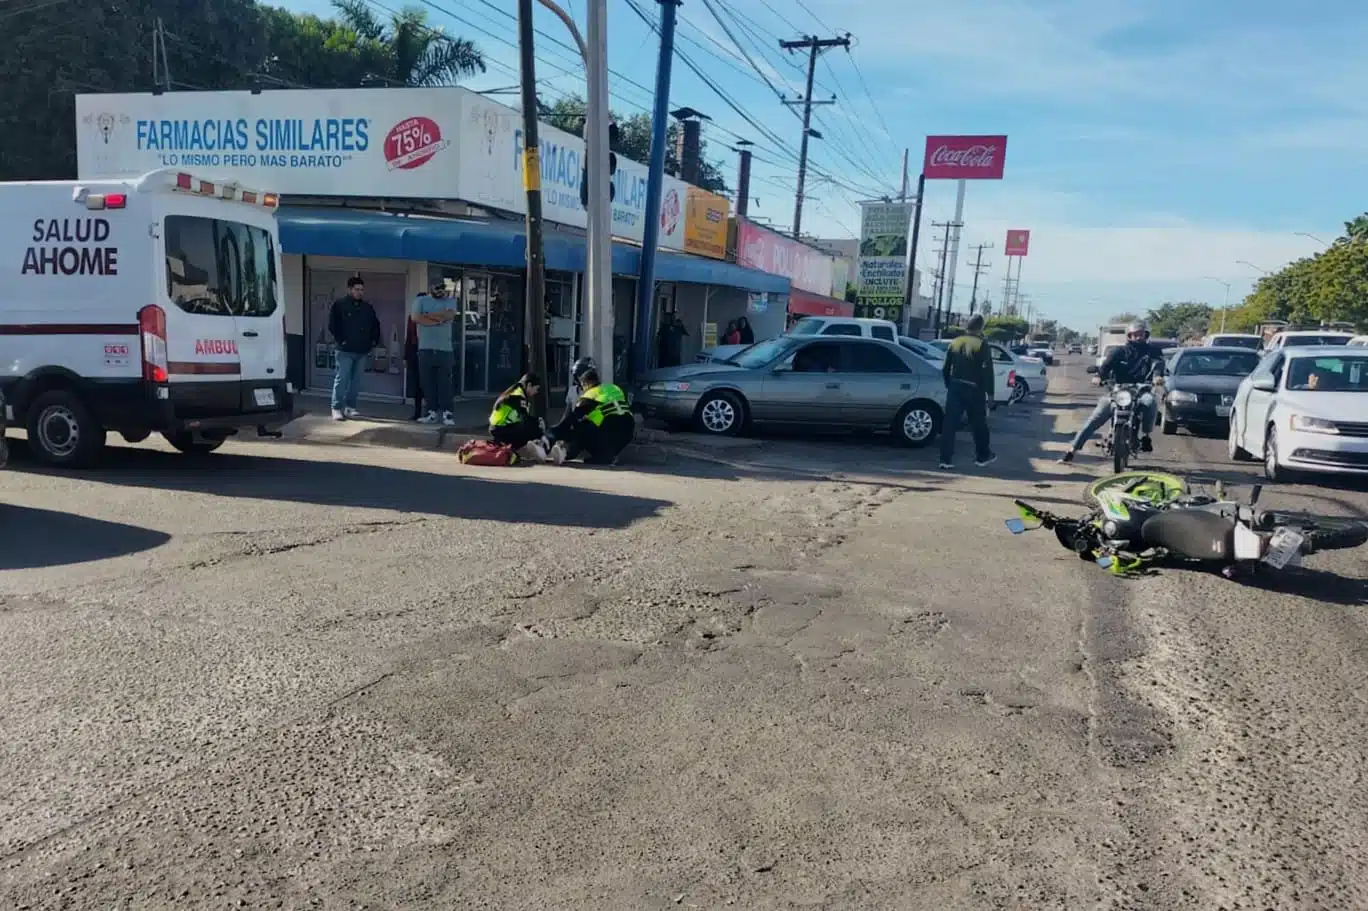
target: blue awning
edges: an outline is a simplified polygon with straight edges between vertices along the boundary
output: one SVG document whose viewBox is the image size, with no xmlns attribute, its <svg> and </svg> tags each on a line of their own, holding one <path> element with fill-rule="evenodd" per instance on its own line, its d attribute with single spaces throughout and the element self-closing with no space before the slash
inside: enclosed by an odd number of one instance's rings
<svg viewBox="0 0 1368 911">
<path fill-rule="evenodd" d="M 409 216 L 355 209 L 333 208 L 314 209 L 286 207 L 277 211 L 282 251 L 289 254 L 359 258 L 374 258 L 525 269 L 526 235 L 521 223 L 495 220 Z M 723 286 L 758 292 L 788 293 L 790 280 L 718 260 L 661 251 L 657 256 L 657 280 Z M 544 234 L 545 268 L 568 272 L 583 272 L 586 267 L 585 237 L 548 227 Z M 612 267 L 616 275 L 635 276 L 640 268 L 640 249 L 616 242 L 612 250 Z"/>
</svg>

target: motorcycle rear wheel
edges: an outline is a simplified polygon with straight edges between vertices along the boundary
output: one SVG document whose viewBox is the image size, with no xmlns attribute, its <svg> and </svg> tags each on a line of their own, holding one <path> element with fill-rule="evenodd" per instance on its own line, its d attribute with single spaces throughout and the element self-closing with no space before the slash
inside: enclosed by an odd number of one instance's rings
<svg viewBox="0 0 1368 911">
<path fill-rule="evenodd" d="M 1258 513 L 1253 523 L 1256 530 L 1270 532 L 1282 527 L 1290 527 L 1302 534 L 1305 540 L 1303 550 L 1308 553 L 1326 550 L 1350 549 L 1368 543 L 1368 524 L 1348 517 L 1325 516 L 1301 512 L 1269 510 Z"/>
</svg>

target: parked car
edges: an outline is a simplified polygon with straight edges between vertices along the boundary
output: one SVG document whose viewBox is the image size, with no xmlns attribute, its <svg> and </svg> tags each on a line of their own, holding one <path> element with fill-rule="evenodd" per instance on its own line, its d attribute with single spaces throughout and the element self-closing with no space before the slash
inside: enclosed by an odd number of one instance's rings
<svg viewBox="0 0 1368 911">
<path fill-rule="evenodd" d="M 897 326 L 888 320 L 850 317 L 803 317 L 784 335 L 797 335 L 848 336 L 879 339 L 894 343 L 898 336 Z M 701 363 L 726 362 L 749 345 L 721 345 L 701 351 L 694 360 Z"/>
<path fill-rule="evenodd" d="M 1263 347 L 1263 337 L 1257 334 L 1235 333 L 1219 333 L 1206 336 L 1202 343 L 1202 347 L 1235 347 L 1258 351 Z"/>
<path fill-rule="evenodd" d="M 995 383 L 993 407 L 1012 403 L 1016 379 L 1014 364 L 1004 363 L 995 359 Z M 945 353 L 945 349 L 935 344 L 905 336 L 900 336 L 898 342 L 902 346 L 925 359 L 939 370 L 943 368 Z"/>
<path fill-rule="evenodd" d="M 996 343 L 989 343 L 995 362 L 995 368 L 1004 372 L 1011 371 L 1014 377 L 1011 383 L 1012 392 L 1009 401 L 1014 404 L 1025 400 L 1028 396 L 1037 394 L 1044 395 L 1048 387 L 1048 377 L 1045 363 L 1039 358 L 1017 355 L 1003 345 Z M 950 340 L 939 340 L 932 343 L 943 350 L 948 349 Z"/>
<path fill-rule="evenodd" d="M 1052 350 L 1048 347 L 1042 346 L 1030 347 L 1023 355 L 1040 359 L 1046 366 L 1052 366 L 1054 362 L 1054 358 Z"/>
<path fill-rule="evenodd" d="M 1168 364 L 1160 421 L 1161 431 L 1166 434 L 1175 434 L 1180 427 L 1224 428 L 1231 413 L 1235 393 L 1242 380 L 1256 368 L 1260 360 L 1258 353 L 1238 347 L 1225 347 L 1178 348 Z"/>
<path fill-rule="evenodd" d="M 1341 345 L 1312 347 L 1286 346 L 1267 352 L 1253 372 L 1242 381 L 1235 395 L 1228 437 L 1228 453 L 1232 459 L 1262 458 L 1266 477 L 1276 482 L 1297 471 L 1368 474 L 1368 353 Z"/>
<path fill-rule="evenodd" d="M 827 430 L 868 429 L 890 432 L 897 441 L 910 446 L 925 446 L 939 434 L 947 394 L 940 371 L 923 358 L 898 345 L 874 339 L 840 338 L 788 334 L 756 344 L 726 363 L 688 365 L 651 371 L 633 389 L 632 407 L 645 416 L 713 435 L 738 435 L 751 426 L 804 426 Z"/>
<path fill-rule="evenodd" d="M 1078 344 L 1069 345 L 1068 352 L 1071 355 L 1083 355 L 1083 346 Z"/>
</svg>

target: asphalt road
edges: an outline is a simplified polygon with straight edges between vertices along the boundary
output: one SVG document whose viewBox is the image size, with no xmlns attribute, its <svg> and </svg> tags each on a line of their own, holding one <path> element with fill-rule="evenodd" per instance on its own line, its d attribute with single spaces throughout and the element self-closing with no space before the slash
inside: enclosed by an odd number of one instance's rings
<svg viewBox="0 0 1368 911">
<path fill-rule="evenodd" d="M 1178 570 L 1124 582 L 1081 562 L 1044 536 L 1010 537 L 1001 526 L 1014 495 L 1067 507 L 1100 459 L 1052 463 L 1091 403 L 1080 365 L 1056 369 L 1050 401 L 993 419 L 1000 461 L 989 469 L 936 472 L 934 454 L 857 441 L 770 440 L 757 450 L 613 471 L 568 468 L 466 469 L 447 454 L 258 442 L 196 462 L 152 446 L 119 448 L 105 468 L 75 476 L 38 473 L 18 454 L 3 482 L 0 619 L 0 908 L 713 909 L 1367 908 L 1365 761 L 1368 553 L 1328 553 L 1268 591 Z M 1158 438 L 1157 465 L 1246 478 L 1251 469 L 1224 464 L 1223 440 Z M 1264 499 L 1333 513 L 1368 513 L 1363 486 L 1269 488 Z"/>
</svg>

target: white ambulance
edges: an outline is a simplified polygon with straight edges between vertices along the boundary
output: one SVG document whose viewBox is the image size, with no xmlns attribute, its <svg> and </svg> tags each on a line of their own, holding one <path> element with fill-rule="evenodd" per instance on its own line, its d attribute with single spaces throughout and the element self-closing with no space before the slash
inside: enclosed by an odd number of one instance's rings
<svg viewBox="0 0 1368 911">
<path fill-rule="evenodd" d="M 166 169 L 137 178 L 0 184 L 0 384 L 9 424 L 27 428 L 30 452 L 46 463 L 63 466 L 89 465 L 99 458 L 109 430 L 134 443 L 158 432 L 183 453 L 208 453 L 245 428 L 270 437 L 292 417 L 294 391 L 286 376 L 285 312 L 275 215 L 277 196 Z"/>
</svg>

